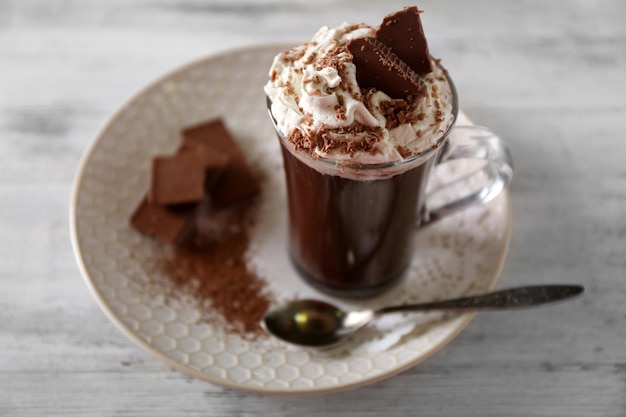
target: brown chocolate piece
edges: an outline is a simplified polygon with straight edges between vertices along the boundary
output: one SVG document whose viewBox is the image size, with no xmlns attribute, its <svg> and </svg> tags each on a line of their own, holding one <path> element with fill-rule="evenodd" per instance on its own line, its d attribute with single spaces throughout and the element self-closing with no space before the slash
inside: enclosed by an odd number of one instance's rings
<svg viewBox="0 0 626 417">
<path fill-rule="evenodd" d="M 394 99 L 398 99 L 421 95 L 425 92 L 425 85 L 418 75 L 402 61 L 386 46 L 376 39 L 371 37 L 354 39 L 348 44 L 348 48 L 353 57 L 353 63 L 355 64 L 357 81 L 362 88 L 372 87 L 384 92 Z"/>
<path fill-rule="evenodd" d="M 132 215 L 130 220 L 131 226 L 140 232 L 157 239 L 172 244 L 181 242 L 186 235 L 191 230 L 195 216 L 196 205 L 183 205 L 171 207 L 166 207 L 149 203 L 146 196 L 141 202 Z"/>
<path fill-rule="evenodd" d="M 228 132 L 222 120 L 218 119 L 188 128 L 183 130 L 183 143 L 180 150 L 200 147 L 208 150 L 221 153 L 229 157 L 230 163 L 211 190 L 211 197 L 210 204 L 213 209 L 222 209 L 237 203 L 249 200 L 258 194 L 260 190 L 258 180 L 252 172 L 236 142 Z"/>
<path fill-rule="evenodd" d="M 228 157 L 218 152 L 210 152 L 201 148 L 179 153 L 172 156 L 157 157 L 153 159 L 152 168 L 152 179 L 148 196 L 148 200 L 152 204 L 167 205 L 197 203 L 203 200 L 206 194 L 208 187 L 228 165 Z"/>
<path fill-rule="evenodd" d="M 432 68 L 427 41 L 424 34 L 420 16 L 421 11 L 416 7 L 412 6 L 391 14 L 385 17 L 376 34 L 378 40 L 389 47 L 394 53 L 412 69 L 421 76 L 432 72 Z"/>
</svg>

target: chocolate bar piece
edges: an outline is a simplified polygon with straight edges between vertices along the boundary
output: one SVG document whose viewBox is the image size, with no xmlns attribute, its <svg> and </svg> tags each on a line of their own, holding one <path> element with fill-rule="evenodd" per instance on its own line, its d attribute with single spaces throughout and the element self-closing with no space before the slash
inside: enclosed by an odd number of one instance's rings
<svg viewBox="0 0 626 417">
<path fill-rule="evenodd" d="M 195 203 L 202 201 L 206 194 L 208 187 L 228 165 L 228 157 L 220 153 L 198 148 L 197 150 L 184 152 L 171 156 L 157 157 L 153 159 L 152 168 L 152 179 L 148 196 L 150 204 L 169 205 Z"/>
<path fill-rule="evenodd" d="M 193 221 L 195 217 L 196 205 L 183 205 L 171 207 L 166 207 L 149 203 L 146 196 L 140 203 L 132 215 L 130 220 L 131 226 L 140 232 L 167 243 L 173 244 L 181 242 L 190 230 L 192 229 Z"/>
<path fill-rule="evenodd" d="M 181 152 L 186 149 L 199 147 L 228 156 L 230 163 L 211 189 L 211 195 L 210 204 L 212 209 L 222 209 L 237 203 L 243 202 L 251 199 L 259 193 L 260 189 L 257 177 L 253 174 L 243 154 L 235 141 L 227 130 L 221 118 L 182 130 L 183 142 L 181 146 Z"/>
<path fill-rule="evenodd" d="M 348 44 L 348 48 L 353 57 L 353 62 L 356 68 L 357 81 L 361 87 L 372 87 L 382 91 L 394 99 L 406 98 L 411 95 L 416 96 L 424 94 L 425 87 L 423 82 L 418 75 L 402 61 L 386 46 L 376 39 L 371 37 L 354 39 Z"/>
<path fill-rule="evenodd" d="M 391 49 L 396 56 L 403 61 L 413 70 L 421 76 L 432 72 L 432 68 L 427 41 L 424 34 L 420 16 L 421 11 L 416 7 L 412 6 L 391 14 L 385 17 L 376 34 L 376 38 Z"/>
</svg>

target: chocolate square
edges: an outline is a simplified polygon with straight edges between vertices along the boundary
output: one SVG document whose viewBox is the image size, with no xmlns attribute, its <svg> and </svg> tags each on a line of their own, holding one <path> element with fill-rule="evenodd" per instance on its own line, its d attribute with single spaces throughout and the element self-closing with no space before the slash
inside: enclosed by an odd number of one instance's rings
<svg viewBox="0 0 626 417">
<path fill-rule="evenodd" d="M 196 210 L 196 205 L 183 205 L 171 207 L 165 207 L 149 203 L 147 197 L 144 197 L 132 215 L 130 220 L 131 226 L 140 232 L 167 243 L 173 244 L 182 241 L 187 234 L 192 228 Z"/>
<path fill-rule="evenodd" d="M 230 163 L 211 189 L 211 195 L 210 204 L 213 209 L 220 209 L 249 200 L 256 196 L 260 190 L 258 179 L 252 172 L 242 152 L 234 139 L 227 130 L 221 118 L 187 128 L 182 131 L 183 140 L 181 151 L 199 147 L 209 151 L 218 152 L 228 156 Z"/>
<path fill-rule="evenodd" d="M 390 49 L 375 38 L 370 37 L 352 39 L 347 46 L 353 57 L 353 62 L 356 68 L 357 81 L 361 87 L 372 87 L 382 91 L 394 99 L 404 99 L 410 96 L 421 96 L 425 91 L 424 83 L 417 74 L 395 55 Z"/>
<path fill-rule="evenodd" d="M 432 72 L 432 68 L 427 41 L 423 31 L 420 15 L 422 12 L 417 7 L 413 6 L 391 14 L 385 17 L 376 34 L 376 38 L 391 49 L 396 56 L 403 61 L 413 70 L 421 76 Z"/>
<path fill-rule="evenodd" d="M 228 157 L 220 153 L 212 152 L 202 149 L 196 149 L 169 156 L 157 157 L 153 159 L 152 170 L 152 179 L 148 197 L 150 204 L 168 205 L 198 203 L 204 199 L 207 189 L 207 184 L 212 183 L 215 179 L 228 165 Z"/>
</svg>

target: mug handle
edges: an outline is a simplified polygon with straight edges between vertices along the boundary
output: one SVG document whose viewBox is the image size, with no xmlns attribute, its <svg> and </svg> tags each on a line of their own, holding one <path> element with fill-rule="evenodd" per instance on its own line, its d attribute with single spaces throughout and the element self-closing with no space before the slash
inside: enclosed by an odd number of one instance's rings
<svg viewBox="0 0 626 417">
<path fill-rule="evenodd" d="M 469 126 L 457 126 L 452 129 L 451 136 L 440 154 L 437 164 L 442 164 L 453 160 L 466 159 L 483 160 L 487 162 L 480 168 L 459 179 L 443 185 L 429 193 L 426 197 L 426 203 L 422 219 L 421 226 L 426 225 L 471 206 L 486 203 L 492 200 L 504 190 L 510 182 L 513 176 L 513 164 L 510 151 L 502 139 L 486 127 L 473 125 Z M 482 173 L 486 177 L 484 185 L 478 189 L 437 207 L 431 208 L 429 202 L 438 198 L 448 189 L 468 182 L 469 179 Z M 460 135 L 467 144 L 455 144 L 455 135 Z"/>
</svg>

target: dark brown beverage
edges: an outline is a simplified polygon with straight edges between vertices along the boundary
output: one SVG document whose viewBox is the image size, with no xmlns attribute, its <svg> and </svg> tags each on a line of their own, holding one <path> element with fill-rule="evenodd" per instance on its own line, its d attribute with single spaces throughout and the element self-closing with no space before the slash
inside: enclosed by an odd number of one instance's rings
<svg viewBox="0 0 626 417">
<path fill-rule="evenodd" d="M 320 289 L 337 295 L 355 297 L 375 294 L 394 283 L 408 264 L 413 248 L 412 241 L 416 226 L 419 222 L 418 215 L 424 203 L 426 182 L 432 165 L 436 158 L 428 157 L 416 162 L 416 166 L 391 177 L 384 176 L 380 179 L 359 180 L 337 175 L 324 174 L 301 161 L 286 148 L 283 140 L 279 137 L 283 154 L 289 205 L 290 253 L 295 265 L 309 282 Z"/>
<path fill-rule="evenodd" d="M 443 218 L 473 205 L 486 203 L 502 192 L 512 178 L 512 164 L 509 151 L 499 137 L 486 129 L 477 127 L 455 127 L 458 110 L 457 94 L 449 74 L 429 52 L 417 7 L 410 7 L 386 16 L 378 29 L 362 24 L 344 24 L 334 28 L 321 28 L 311 41 L 279 53 L 274 59 L 265 88 L 268 109 L 282 148 L 288 195 L 289 215 L 289 248 L 292 260 L 303 277 L 321 290 L 340 296 L 353 297 L 373 295 L 392 285 L 401 275 L 415 250 L 413 235 L 417 227 Z M 481 187 L 472 186 L 459 196 L 458 181 L 442 185 L 427 196 L 426 187 L 433 166 L 457 159 L 476 159 L 485 161 L 482 167 L 464 177 L 464 181 L 480 173 Z M 455 138 L 449 135 L 454 131 L 461 135 Z"/>
<path fill-rule="evenodd" d="M 291 257 L 304 278 L 324 291 L 347 297 L 374 295 L 394 283 L 406 267 L 413 253 L 413 235 L 422 218 L 429 220 L 442 216 L 442 212 L 425 213 L 426 186 L 430 173 L 455 122 L 458 108 L 455 90 L 446 70 L 430 55 L 417 7 L 409 7 L 386 16 L 378 27 L 345 23 L 334 28 L 322 27 L 310 41 L 284 51 L 275 56 L 265 88 L 269 113 L 281 143 L 286 176 L 289 207 L 289 237 Z"/>
</svg>

